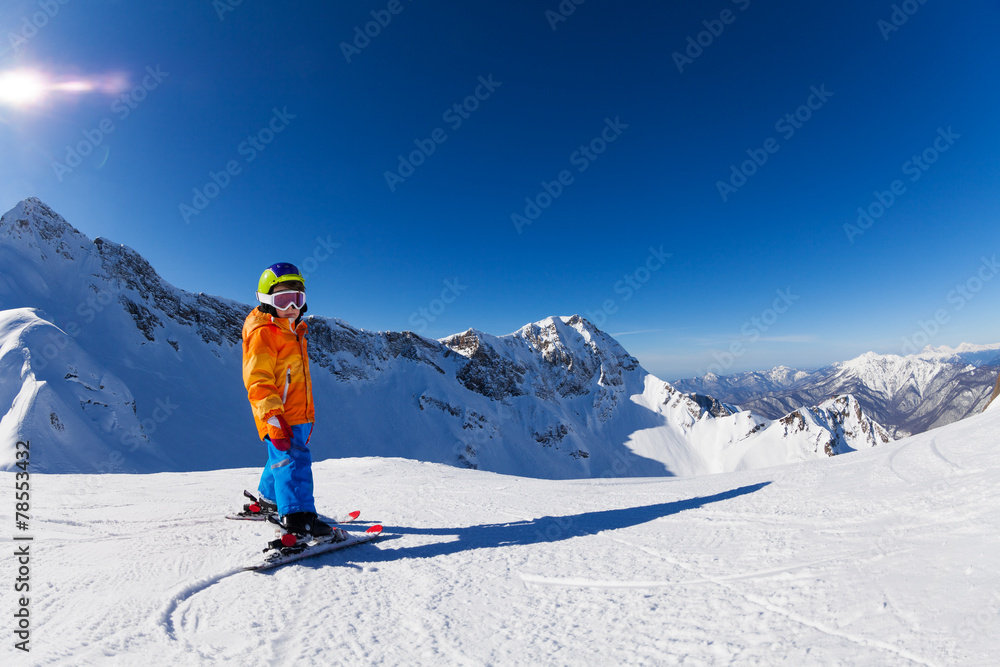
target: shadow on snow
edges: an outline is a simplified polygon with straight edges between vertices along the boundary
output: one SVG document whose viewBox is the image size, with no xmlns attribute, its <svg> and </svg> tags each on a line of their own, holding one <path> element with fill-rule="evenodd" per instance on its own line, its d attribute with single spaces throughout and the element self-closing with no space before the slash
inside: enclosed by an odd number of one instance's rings
<svg viewBox="0 0 1000 667">
<path fill-rule="evenodd" d="M 604 531 L 627 528 L 697 508 L 756 492 L 771 482 L 750 485 L 708 496 L 638 507 L 588 512 L 580 514 L 556 517 L 548 516 L 528 521 L 449 528 L 415 528 L 392 526 L 385 526 L 386 535 L 380 542 L 399 539 L 406 535 L 438 535 L 459 538 L 447 541 L 395 549 L 366 549 L 362 553 L 351 553 L 352 559 L 369 563 L 386 562 L 410 558 L 432 558 L 470 550 L 557 542 L 575 537 L 591 535 Z M 325 563 L 318 559 L 309 565 L 321 568 Z"/>
</svg>

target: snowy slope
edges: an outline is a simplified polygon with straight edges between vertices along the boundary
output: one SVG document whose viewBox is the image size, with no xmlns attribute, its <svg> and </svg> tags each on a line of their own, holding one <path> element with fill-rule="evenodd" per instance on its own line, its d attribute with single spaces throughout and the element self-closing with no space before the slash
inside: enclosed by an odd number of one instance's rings
<svg viewBox="0 0 1000 667">
<path fill-rule="evenodd" d="M 832 396 L 851 394 L 861 403 L 863 410 L 889 429 L 894 437 L 901 437 L 951 423 L 982 411 L 989 399 L 1000 368 L 1000 345 L 973 345 L 964 343 L 957 347 L 928 347 L 918 354 L 905 356 L 870 353 L 811 372 L 796 371 L 782 367 L 763 372 L 744 373 L 731 376 L 710 375 L 672 383 L 680 391 L 703 393 L 771 418 L 778 418 L 802 406 L 814 406 Z"/>
<path fill-rule="evenodd" d="M 692 478 L 643 478 L 559 481 L 531 479 L 399 459 L 361 458 L 316 464 L 319 504 L 333 511 L 361 508 L 365 519 L 384 522 L 388 537 L 379 543 L 324 556 L 263 575 L 236 570 L 270 536 L 259 524 L 224 521 L 220 514 L 242 501 L 238 491 L 256 483 L 256 469 L 148 475 L 33 475 L 32 482 L 31 648 L 16 665 L 332 664 L 491 664 L 900 665 L 994 665 L 999 651 L 1000 578 L 996 566 L 1000 520 L 1000 409 L 988 412 L 928 433 L 863 452 L 771 468 Z M 11 620 L 15 604 L 10 585 L 0 587 L 0 615 Z M 0 506 L 0 522 L 13 526 L 11 502 Z M 2 648 L 5 662 L 13 652 L 10 635 Z M 14 485 L 11 473 L 1 473 L 4 488 Z M 13 557 L 2 559 L 10 582 Z"/>
<path fill-rule="evenodd" d="M 55 470 L 86 469 L 96 464 L 106 466 L 104 472 L 115 471 L 114 462 L 121 459 L 119 449 L 125 449 L 141 468 L 153 468 L 164 463 L 163 457 L 142 433 L 142 426 L 135 414 L 135 401 L 128 387 L 78 346 L 74 339 L 30 309 L 0 310 L 0 372 L 5 380 L 0 387 L 0 405 L 9 405 L 10 409 L 0 420 L 0 440 L 10 449 L 22 436 L 31 437 L 38 431 L 25 433 L 24 425 L 43 424 L 48 467 Z M 60 352 L 38 360 L 31 359 L 31 350 L 45 350 L 50 347 Z M 106 433 L 120 433 L 117 443 L 101 436 Z M 11 463 L 15 460 L 12 453 L 6 460 Z"/>
<path fill-rule="evenodd" d="M 877 430 L 833 427 L 833 417 L 821 416 L 800 428 L 773 427 L 755 415 L 732 416 L 728 407 L 705 397 L 688 397 L 647 373 L 619 343 L 581 317 L 549 317 L 503 337 L 472 330 L 437 341 L 409 333 L 365 331 L 335 318 L 309 317 L 309 344 L 318 421 L 310 443 L 315 457 L 396 456 L 519 475 L 552 478 L 702 474 L 813 458 L 880 444 Z M 0 389 L 10 407 L 0 420 L 0 450 L 6 470 L 13 466 L 13 444 L 18 438 L 36 441 L 35 470 L 55 472 L 150 472 L 200 470 L 259 465 L 263 458 L 242 385 L 239 336 L 249 305 L 177 289 L 162 279 L 137 252 L 103 239 L 89 240 L 38 199 L 27 199 L 0 219 Z"/>
</svg>

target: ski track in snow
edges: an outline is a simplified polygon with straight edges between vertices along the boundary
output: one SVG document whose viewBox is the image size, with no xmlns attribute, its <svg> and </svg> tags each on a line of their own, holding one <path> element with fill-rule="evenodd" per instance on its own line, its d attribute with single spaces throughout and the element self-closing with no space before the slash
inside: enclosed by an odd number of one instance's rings
<svg viewBox="0 0 1000 667">
<path fill-rule="evenodd" d="M 783 616 L 800 624 L 833 636 L 843 638 L 863 646 L 873 646 L 920 664 L 929 665 L 933 664 L 907 651 L 877 640 L 856 636 L 838 631 L 821 622 L 814 621 L 792 611 L 771 603 L 759 596 L 748 594 L 730 585 L 730 581 L 749 578 L 745 576 L 733 577 L 716 577 L 700 571 L 666 555 L 645 547 L 632 544 L 616 538 L 617 541 L 628 546 L 642 550 L 701 577 L 703 581 L 707 581 L 727 589 L 751 603 Z M 858 556 L 866 552 L 857 552 L 848 555 L 796 566 L 792 568 L 781 568 L 775 572 L 785 572 L 802 567 L 809 567 L 851 556 Z"/>
<path fill-rule="evenodd" d="M 234 568 L 218 575 L 211 576 L 185 586 L 175 593 L 169 594 L 171 599 L 165 606 L 160 616 L 159 623 L 169 639 L 177 640 L 175 629 L 174 615 L 178 610 L 180 606 L 189 601 L 192 596 L 207 589 L 224 578 L 241 572 L 242 568 Z"/>
<path fill-rule="evenodd" d="M 239 492 L 258 475 L 251 469 L 159 475 L 33 475 L 32 652 L 15 663 L 38 665 L 312 664 L 769 665 L 992 665 L 999 650 L 1000 582 L 994 560 L 1000 541 L 1000 454 L 996 446 L 1000 410 L 894 444 L 829 460 L 702 477 L 550 481 L 506 476 L 397 459 L 344 459 L 315 464 L 317 496 L 330 514 L 360 507 L 361 519 L 347 529 L 361 532 L 377 517 L 387 526 L 381 540 L 262 573 L 240 571 L 273 534 L 263 523 L 226 521 L 222 515 L 243 503 Z M 1 610 L 9 619 L 15 601 L 9 587 L 0 587 Z M 0 521 L 13 521 L 8 509 L 0 508 Z"/>
<path fill-rule="evenodd" d="M 526 583 L 571 587 L 590 588 L 651 588 L 687 586 L 770 577 L 777 575 L 790 573 L 799 570 L 813 568 L 818 565 L 872 553 L 876 550 L 872 548 L 812 561 L 759 571 L 722 576 L 708 577 L 702 575 L 697 579 L 690 579 L 674 581 L 626 581 L 594 580 L 575 578 L 556 578 L 524 573 L 518 573 Z M 621 539 L 613 538 L 618 542 L 626 546 L 643 550 L 684 569 L 684 563 L 674 562 L 662 554 L 651 551 L 643 547 L 631 544 Z"/>
</svg>

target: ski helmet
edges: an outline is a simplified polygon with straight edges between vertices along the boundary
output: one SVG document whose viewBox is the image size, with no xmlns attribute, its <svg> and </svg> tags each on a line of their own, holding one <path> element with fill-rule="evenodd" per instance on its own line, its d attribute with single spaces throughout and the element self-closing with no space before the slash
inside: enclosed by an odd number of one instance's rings
<svg viewBox="0 0 1000 667">
<path fill-rule="evenodd" d="M 257 291 L 263 294 L 269 294 L 275 285 L 282 282 L 289 281 L 297 281 L 302 283 L 304 289 L 305 284 L 304 279 L 297 267 L 290 263 L 280 262 L 271 265 L 263 272 L 259 280 Z"/>
</svg>

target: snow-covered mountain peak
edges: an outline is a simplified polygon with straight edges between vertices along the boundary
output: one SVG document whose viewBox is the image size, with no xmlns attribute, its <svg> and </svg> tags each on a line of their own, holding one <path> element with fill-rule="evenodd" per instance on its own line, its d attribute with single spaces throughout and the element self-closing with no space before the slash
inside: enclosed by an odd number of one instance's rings
<svg viewBox="0 0 1000 667">
<path fill-rule="evenodd" d="M 839 364 L 846 370 L 864 371 L 874 367 L 884 368 L 891 367 L 896 367 L 905 362 L 904 358 L 898 355 L 892 354 L 880 354 L 870 351 Z"/>
<path fill-rule="evenodd" d="M 578 342 L 589 345 L 594 344 L 611 345 L 620 348 L 617 342 L 610 336 L 599 329 L 590 322 L 577 314 L 569 316 L 551 316 L 537 322 L 526 325 L 516 333 L 519 335 L 523 335 L 530 331 L 537 338 L 543 337 L 555 341 L 562 341 L 563 345 L 569 347 Z"/>
<path fill-rule="evenodd" d="M 905 357 L 893 354 L 880 354 L 868 352 L 851 360 L 834 365 L 847 375 L 852 375 L 870 387 L 886 395 L 890 395 L 907 386 L 912 386 L 922 395 L 924 389 L 934 377 L 938 369 L 937 364 L 929 360 L 913 356 Z"/>
<path fill-rule="evenodd" d="M 491 348 L 496 348 L 500 342 L 498 338 L 473 328 L 469 328 L 464 332 L 451 335 L 439 340 L 444 345 L 461 355 L 467 358 L 471 358 L 484 347 Z"/>
<path fill-rule="evenodd" d="M 41 233 L 46 239 L 61 239 L 67 237 L 78 239 L 89 240 L 80 232 L 46 204 L 36 197 L 30 197 L 21 201 L 6 213 L 0 216 L 0 228 L 5 236 L 18 236 L 17 232 L 21 232 L 22 237 L 25 231 L 30 229 L 34 233 Z"/>
<path fill-rule="evenodd" d="M 769 426 L 763 436 L 767 437 L 769 431 L 777 431 L 786 437 L 801 434 L 811 443 L 814 452 L 833 456 L 861 449 L 866 449 L 889 443 L 892 439 L 884 428 L 865 414 L 857 400 L 850 394 L 832 397 L 815 407 L 801 408 L 786 415 Z"/>
<path fill-rule="evenodd" d="M 762 375 L 768 380 L 776 385 L 785 386 L 793 384 L 809 374 L 805 371 L 785 366 L 778 366 L 767 371 Z"/>
<path fill-rule="evenodd" d="M 581 354 L 589 356 L 595 355 L 606 360 L 617 360 L 626 366 L 635 366 L 634 359 L 614 338 L 600 330 L 587 320 L 577 315 L 565 317 L 549 317 L 537 322 L 526 325 L 513 334 L 510 338 L 520 338 L 537 350 L 546 361 L 572 367 L 574 358 Z"/>
<path fill-rule="evenodd" d="M 824 413 L 834 422 L 830 430 L 836 438 L 831 441 L 831 447 L 839 448 L 847 446 L 848 438 L 851 443 L 861 443 L 869 448 L 890 442 L 892 439 L 887 430 L 865 413 L 861 405 L 851 393 L 834 397 L 820 404 L 816 411 L 820 413 Z M 831 453 L 837 454 L 843 453 L 843 449 Z"/>
<path fill-rule="evenodd" d="M 38 198 L 30 197 L 20 202 L 0 218 L 0 238 L 4 238 L 12 247 L 18 249 L 26 259 L 32 259 L 45 263 L 46 269 L 58 269 L 63 262 L 51 262 L 53 253 L 64 260 L 79 261 L 96 255 L 100 256 L 107 269 L 118 267 L 117 277 L 127 276 L 153 278 L 157 282 L 163 282 L 150 264 L 134 249 L 99 236 L 92 240 L 73 226 L 61 216 Z"/>
<path fill-rule="evenodd" d="M 727 403 L 739 405 L 771 419 L 777 419 L 802 406 L 816 405 L 831 396 L 851 393 L 860 401 L 865 411 L 897 437 L 917 433 L 961 419 L 982 410 L 997 378 L 997 368 L 1000 364 L 1000 344 L 978 345 L 964 343 L 956 347 L 927 348 L 919 354 L 904 356 L 871 352 L 810 372 L 799 371 L 780 381 L 785 368 L 720 377 L 708 376 L 674 383 L 683 391 L 709 395 Z"/>
<path fill-rule="evenodd" d="M 30 197 L 20 202 L 0 218 L 0 238 L 12 246 L 38 254 L 42 260 L 52 255 L 59 255 L 66 259 L 72 260 L 81 258 L 90 252 L 91 243 L 88 238 L 38 198 Z"/>
</svg>

